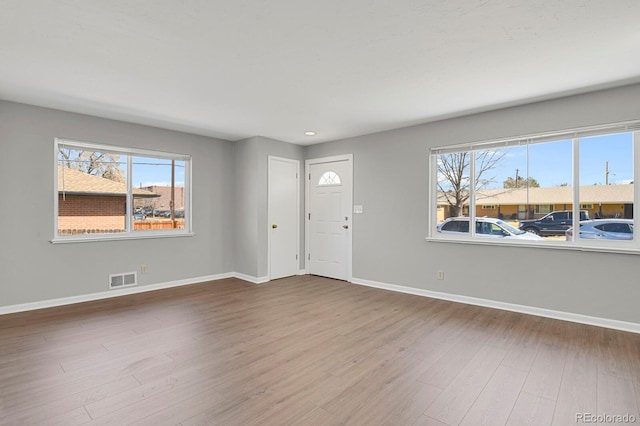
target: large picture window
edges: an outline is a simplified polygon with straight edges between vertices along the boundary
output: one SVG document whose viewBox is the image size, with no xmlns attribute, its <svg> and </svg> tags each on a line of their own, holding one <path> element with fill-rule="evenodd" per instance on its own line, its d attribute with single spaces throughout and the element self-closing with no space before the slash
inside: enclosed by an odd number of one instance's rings
<svg viewBox="0 0 640 426">
<path fill-rule="evenodd" d="M 640 251 L 640 236 L 633 235 L 635 203 L 640 194 L 634 183 L 636 170 L 640 164 L 638 146 L 640 138 L 640 122 L 636 121 L 506 139 L 480 142 L 465 145 L 435 148 L 431 150 L 431 212 L 430 239 L 542 245 L 568 248 Z M 494 230 L 490 233 L 481 231 L 490 227 Z"/>
<path fill-rule="evenodd" d="M 55 160 L 55 210 L 56 214 L 54 242 L 67 241 L 168 236 L 191 234 L 190 195 L 190 172 L 191 160 L 188 155 L 158 152 L 56 139 L 54 144 Z"/>
</svg>

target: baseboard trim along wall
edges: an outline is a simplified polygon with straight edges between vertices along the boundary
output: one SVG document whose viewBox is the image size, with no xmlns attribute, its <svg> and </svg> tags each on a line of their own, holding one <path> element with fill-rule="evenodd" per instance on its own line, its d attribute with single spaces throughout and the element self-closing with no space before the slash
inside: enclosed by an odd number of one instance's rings
<svg viewBox="0 0 640 426">
<path fill-rule="evenodd" d="M 492 308 L 549 318 L 590 325 L 636 333 L 640 333 L 640 324 L 590 316 L 521 305 L 478 298 L 426 290 L 391 284 L 356 278 L 352 278 L 351 282 L 355 284 L 398 292 L 467 304 Z"/>
<path fill-rule="evenodd" d="M 0 315 L 22 312 L 53 307 L 98 300 L 163 289 L 187 285 L 203 283 L 209 281 L 215 281 L 228 278 L 236 278 L 256 284 L 260 284 L 268 281 L 268 278 L 264 277 L 258 278 L 235 272 L 226 273 L 192 278 L 162 283 L 139 286 L 88 294 L 27 303 L 0 307 Z"/>
<path fill-rule="evenodd" d="M 250 276 L 245 274 L 234 272 L 233 277 L 249 282 L 256 284 L 262 284 L 267 282 L 270 281 L 268 276 L 258 277 Z"/>
<path fill-rule="evenodd" d="M 498 309 L 526 314 L 607 328 L 636 333 L 640 334 L 640 324 L 603 318 L 527 306 L 472 297 L 439 292 L 380 282 L 357 278 L 353 278 L 351 282 L 355 284 L 414 295 Z M 162 283 L 140 286 L 89 294 L 0 307 L 0 315 L 15 313 L 111 298 L 180 286 L 203 283 L 209 281 L 215 281 L 228 278 L 235 278 L 255 284 L 261 284 L 269 281 L 268 277 L 255 277 L 235 272 L 219 274 L 192 278 Z"/>
</svg>

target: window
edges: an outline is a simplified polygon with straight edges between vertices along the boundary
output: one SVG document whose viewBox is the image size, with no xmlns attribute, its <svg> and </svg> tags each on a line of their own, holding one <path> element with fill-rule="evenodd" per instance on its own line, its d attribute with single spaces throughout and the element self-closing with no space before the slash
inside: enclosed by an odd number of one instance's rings
<svg viewBox="0 0 640 426">
<path fill-rule="evenodd" d="M 468 233 L 469 231 L 469 222 L 468 220 L 464 221 L 454 220 L 443 224 L 442 228 L 442 231 L 455 232 Z"/>
<path fill-rule="evenodd" d="M 633 225 L 624 223 L 604 223 L 600 225 L 594 226 L 594 228 L 607 232 L 621 233 L 625 233 L 629 234 L 633 233 Z"/>
<path fill-rule="evenodd" d="M 634 235 L 629 242 L 629 233 L 633 232 L 635 200 L 639 198 L 639 193 L 634 184 L 636 170 L 640 165 L 638 144 L 640 133 L 640 121 L 636 121 L 498 140 L 485 141 L 463 145 L 431 149 L 430 161 L 432 186 L 430 190 L 431 206 L 429 237 L 435 240 L 453 240 L 474 241 L 477 234 L 486 233 L 483 229 L 470 229 L 466 232 L 450 233 L 443 227 L 438 228 L 446 219 L 458 217 L 488 217 L 503 220 L 513 227 L 538 235 L 534 238 L 503 239 L 518 244 L 572 247 L 584 249 L 640 252 L 640 237 Z M 625 238 L 616 238 L 622 231 L 613 232 L 606 238 L 593 238 L 585 232 L 573 233 L 572 229 L 588 219 L 602 220 L 609 219 L 624 220 L 627 231 Z"/>
<path fill-rule="evenodd" d="M 54 242 L 122 238 L 154 237 L 191 234 L 190 213 L 190 157 L 186 155 L 157 152 L 55 139 L 55 203 L 56 220 L 54 235 Z"/>
<path fill-rule="evenodd" d="M 540 214 L 546 214 L 551 213 L 553 209 L 553 205 L 543 204 L 545 205 L 536 205 L 535 208 L 535 213 Z"/>
<path fill-rule="evenodd" d="M 332 171 L 328 171 L 324 173 L 323 173 L 320 178 L 318 184 L 318 186 L 334 186 L 341 185 L 341 180 L 339 176 L 339 175 Z"/>
</svg>

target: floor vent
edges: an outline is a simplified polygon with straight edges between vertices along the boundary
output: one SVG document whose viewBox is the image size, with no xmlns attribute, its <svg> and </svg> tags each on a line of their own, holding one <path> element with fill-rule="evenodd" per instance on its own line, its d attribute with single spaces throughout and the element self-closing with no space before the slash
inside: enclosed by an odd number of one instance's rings
<svg viewBox="0 0 640 426">
<path fill-rule="evenodd" d="M 113 274 L 109 275 L 109 288 L 111 289 L 124 287 L 133 286 L 137 284 L 137 272 L 128 272 L 130 273 Z"/>
</svg>

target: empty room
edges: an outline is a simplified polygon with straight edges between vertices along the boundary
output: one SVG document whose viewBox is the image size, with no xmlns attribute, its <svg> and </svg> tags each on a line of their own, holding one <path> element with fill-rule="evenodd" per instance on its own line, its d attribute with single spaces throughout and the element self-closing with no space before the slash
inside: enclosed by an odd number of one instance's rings
<svg viewBox="0 0 640 426">
<path fill-rule="evenodd" d="M 640 423 L 640 236 L 635 235 L 636 172 L 640 170 L 640 5 L 637 1 L 334 1 L 79 1 L 9 0 L 0 2 L 0 205 L 4 222 L 0 259 L 0 425 L 17 425 L 547 425 Z"/>
</svg>

